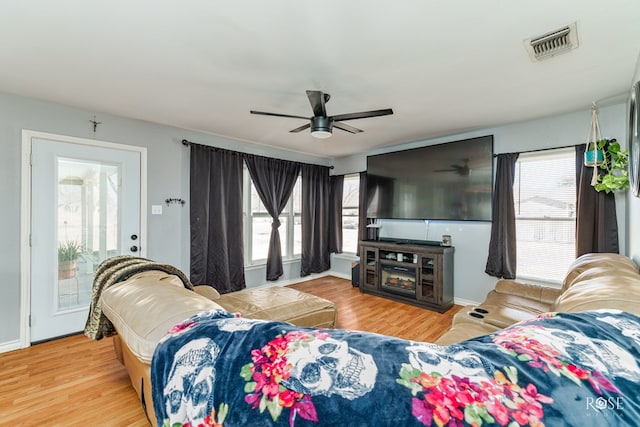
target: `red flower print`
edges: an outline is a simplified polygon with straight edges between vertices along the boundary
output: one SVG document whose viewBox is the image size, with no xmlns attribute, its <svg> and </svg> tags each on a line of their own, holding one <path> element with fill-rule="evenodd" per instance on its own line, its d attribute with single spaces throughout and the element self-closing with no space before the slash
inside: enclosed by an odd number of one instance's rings
<svg viewBox="0 0 640 427">
<path fill-rule="evenodd" d="M 251 351 L 251 363 L 243 366 L 241 375 L 248 383 L 248 389 L 252 391 L 245 396 L 245 402 L 251 405 L 253 409 L 260 408 L 261 413 L 266 408 L 270 413 L 275 422 L 284 408 L 289 408 L 291 411 L 289 417 L 289 422 L 292 427 L 297 416 L 310 421 L 317 421 L 317 414 L 310 396 L 287 388 L 282 385 L 283 380 L 290 379 L 290 367 L 287 361 L 287 353 L 293 350 L 299 346 L 316 339 L 325 339 L 330 335 L 322 330 L 311 333 L 304 331 L 291 331 L 277 336 L 262 347 Z"/>
</svg>

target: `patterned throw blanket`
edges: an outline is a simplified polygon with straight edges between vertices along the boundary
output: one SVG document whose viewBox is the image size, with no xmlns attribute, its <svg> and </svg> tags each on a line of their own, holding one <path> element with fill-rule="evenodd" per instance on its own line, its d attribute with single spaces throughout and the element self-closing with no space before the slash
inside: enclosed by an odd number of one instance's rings
<svg viewBox="0 0 640 427">
<path fill-rule="evenodd" d="M 102 312 L 100 297 L 103 291 L 112 285 L 123 281 L 140 272 L 151 270 L 158 270 L 178 276 L 184 284 L 185 288 L 193 290 L 192 284 L 182 271 L 170 265 L 156 263 L 150 260 L 143 258 L 124 255 L 109 258 L 103 261 L 99 266 L 95 273 L 92 288 L 92 296 L 88 318 L 84 330 L 85 335 L 95 340 L 99 340 L 116 334 L 115 328 Z"/>
<path fill-rule="evenodd" d="M 159 426 L 422 426 L 640 426 L 640 317 L 614 310 L 577 313 L 549 313 L 491 334 L 446 347 L 356 331 L 301 328 L 287 323 L 244 319 L 219 310 L 199 314 L 177 326 L 158 345 L 152 361 L 153 403 Z"/>
</svg>

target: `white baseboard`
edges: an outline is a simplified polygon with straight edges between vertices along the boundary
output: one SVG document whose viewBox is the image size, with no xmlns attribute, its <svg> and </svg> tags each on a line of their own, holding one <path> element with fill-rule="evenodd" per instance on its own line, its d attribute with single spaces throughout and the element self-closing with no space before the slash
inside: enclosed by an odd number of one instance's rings
<svg viewBox="0 0 640 427">
<path fill-rule="evenodd" d="M 2 343 L 0 343 L 0 353 L 3 353 L 15 350 L 22 348 L 20 340 L 13 340 L 15 341 L 10 341 Z"/>
<path fill-rule="evenodd" d="M 464 306 L 471 305 L 475 306 L 480 305 L 480 303 L 475 301 L 463 299 L 461 298 L 455 298 L 454 296 L 454 304 Z"/>
<path fill-rule="evenodd" d="M 345 279 L 351 281 L 352 279 L 351 275 L 337 272 L 329 271 L 327 275 L 335 276 L 336 277 Z"/>
</svg>

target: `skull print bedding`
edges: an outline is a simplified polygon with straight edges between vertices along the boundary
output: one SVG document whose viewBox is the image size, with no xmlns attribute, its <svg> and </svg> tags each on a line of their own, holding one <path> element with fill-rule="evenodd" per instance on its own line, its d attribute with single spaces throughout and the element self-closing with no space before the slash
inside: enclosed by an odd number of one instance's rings
<svg viewBox="0 0 640 427">
<path fill-rule="evenodd" d="M 549 313 L 492 334 L 445 347 L 357 331 L 301 328 L 288 323 L 243 319 L 220 309 L 199 314 L 174 327 L 157 347 L 152 362 L 153 403 L 158 426 L 267 426 L 271 425 L 298 426 L 389 426 L 393 425 L 484 426 L 638 425 L 640 418 L 640 318 L 620 311 L 594 311 L 579 313 Z"/>
</svg>

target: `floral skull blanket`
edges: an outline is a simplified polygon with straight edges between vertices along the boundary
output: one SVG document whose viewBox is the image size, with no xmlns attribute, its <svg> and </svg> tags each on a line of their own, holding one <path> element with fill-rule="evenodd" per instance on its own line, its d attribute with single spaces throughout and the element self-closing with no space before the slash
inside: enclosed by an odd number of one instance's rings
<svg viewBox="0 0 640 427">
<path fill-rule="evenodd" d="M 272 426 L 422 426 L 618 426 L 640 425 L 640 317 L 619 311 L 595 311 L 579 313 L 549 313 L 491 334 L 446 347 L 356 331 L 301 328 L 287 323 L 246 319 L 219 310 L 199 314 L 174 327 L 158 346 L 152 361 L 153 402 L 159 426 Z"/>
</svg>

